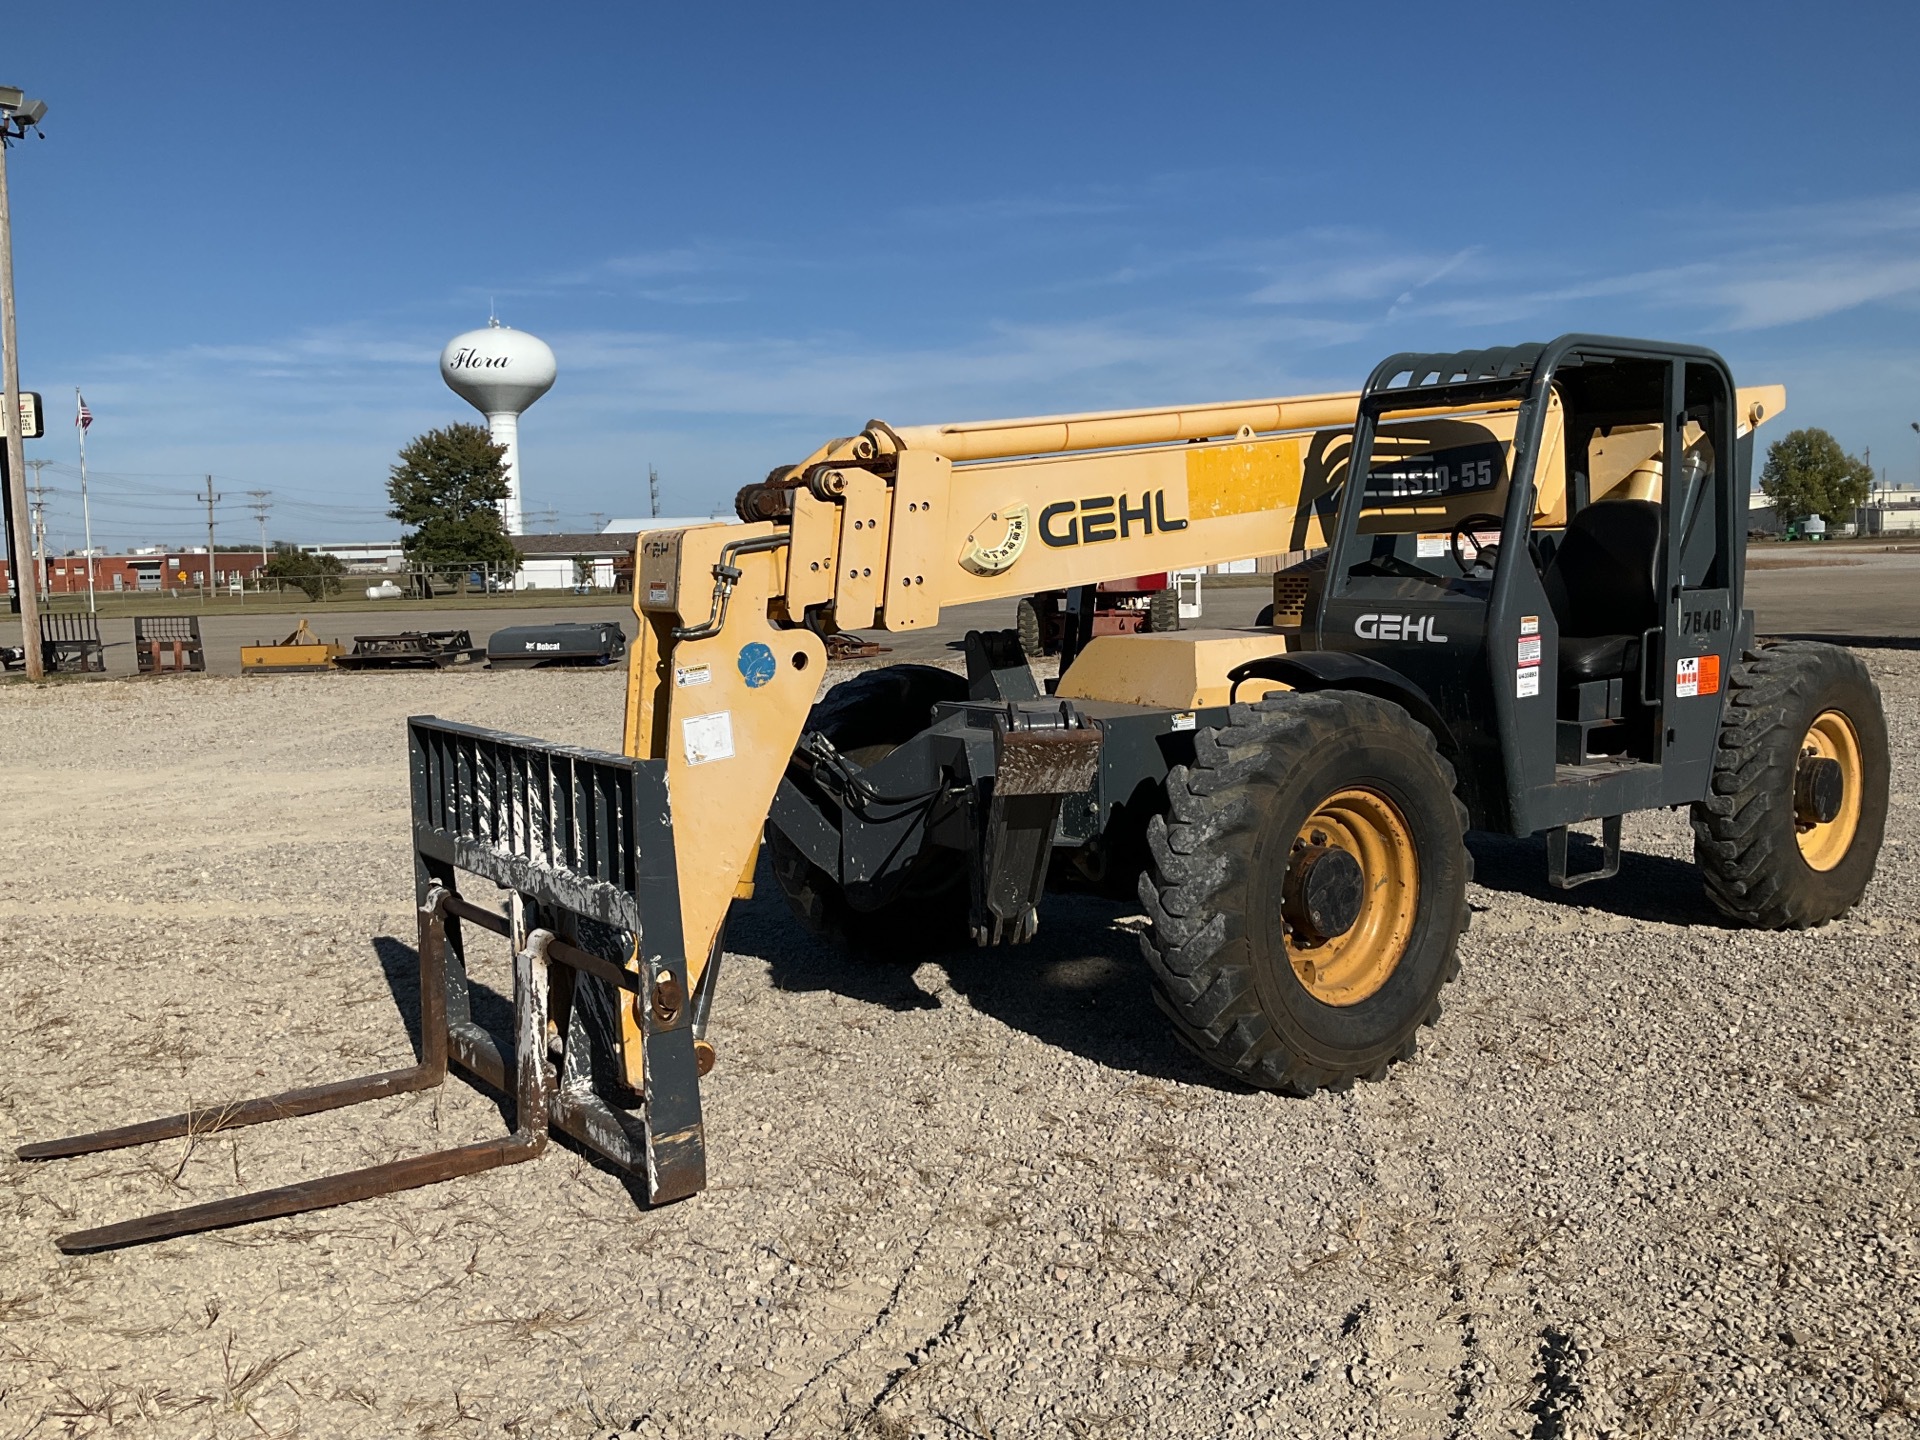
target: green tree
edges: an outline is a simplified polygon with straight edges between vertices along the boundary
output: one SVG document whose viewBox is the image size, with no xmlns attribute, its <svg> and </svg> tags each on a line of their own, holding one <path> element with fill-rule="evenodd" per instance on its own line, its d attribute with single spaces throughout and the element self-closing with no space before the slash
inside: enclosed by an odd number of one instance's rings
<svg viewBox="0 0 1920 1440">
<path fill-rule="evenodd" d="M 1832 526 L 1852 522 L 1856 509 L 1865 502 L 1874 480 L 1869 464 L 1847 454 L 1826 430 L 1815 428 L 1793 430 L 1770 447 L 1759 485 L 1784 525 L 1818 514 Z"/>
<path fill-rule="evenodd" d="M 417 436 L 402 449 L 389 477 L 390 515 L 412 530 L 403 537 L 403 550 L 411 562 L 437 572 L 464 575 L 474 567 L 490 564 L 511 572 L 520 559 L 496 506 L 509 496 L 504 460 L 505 447 L 495 444 L 483 426 L 459 422 Z"/>
<path fill-rule="evenodd" d="M 263 579 L 278 582 L 282 589 L 290 584 L 302 590 L 312 599 L 317 601 L 341 590 L 346 567 L 338 557 L 302 549 L 284 542 L 277 543 L 263 570 Z"/>
</svg>

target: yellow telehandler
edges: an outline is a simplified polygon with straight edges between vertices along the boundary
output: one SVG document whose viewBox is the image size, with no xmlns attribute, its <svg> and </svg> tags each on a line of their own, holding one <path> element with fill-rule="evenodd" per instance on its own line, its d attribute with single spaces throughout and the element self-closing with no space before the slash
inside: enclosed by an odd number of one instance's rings
<svg viewBox="0 0 1920 1440">
<path fill-rule="evenodd" d="M 1682 345 L 1573 334 L 1543 345 L 1389 357 L 1356 393 L 970 424 L 865 428 L 741 490 L 739 520 L 639 536 L 623 755 L 595 753 L 422 717 L 409 722 L 422 1022 L 417 1066 L 21 1149 L 45 1159 L 306 1114 L 441 1082 L 450 1063 L 517 1101 L 511 1136 L 68 1235 L 64 1250 L 107 1248 L 342 1203 L 533 1157 L 554 1129 L 644 1180 L 653 1202 L 686 1198 L 706 1184 L 699 1082 L 716 1057 L 709 1033 L 729 907 L 750 890 L 760 846 L 801 920 L 853 948 L 898 953 L 934 940 L 1009 945 L 1033 938 L 1050 874 L 1138 887 L 1154 993 L 1183 1043 L 1233 1077 L 1297 1095 L 1381 1077 L 1434 1018 L 1467 920 L 1468 829 L 1545 836 L 1550 881 L 1567 888 L 1616 873 L 1624 813 L 1689 804 L 1707 895 L 1733 919 L 1756 926 L 1817 926 L 1847 911 L 1872 877 L 1888 807 L 1888 742 L 1877 688 L 1850 653 L 1821 644 L 1759 644 L 1742 597 L 1753 431 L 1784 408 L 1779 387 L 1739 390 L 1718 355 Z M 834 634 L 932 627 L 946 606 L 1063 595 L 1059 680 L 1038 683 L 1014 630 L 968 634 L 965 674 L 905 664 L 860 672 L 814 703 Z M 1273 606 L 1252 628 L 1093 633 L 1099 583 L 1291 550 L 1314 558 L 1275 576 Z M 514 1034 L 495 1036 L 473 1022 L 465 945 L 480 930 L 505 936 L 514 957 Z M 1570 827 L 1598 820 L 1599 863 L 1576 869 Z M 472 898 L 465 876 L 505 891 L 504 910 Z"/>
</svg>

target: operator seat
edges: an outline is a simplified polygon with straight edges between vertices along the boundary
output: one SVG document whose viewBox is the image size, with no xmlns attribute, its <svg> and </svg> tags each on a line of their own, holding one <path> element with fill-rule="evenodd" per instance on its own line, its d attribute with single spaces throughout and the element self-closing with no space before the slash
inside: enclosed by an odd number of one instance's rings
<svg viewBox="0 0 1920 1440">
<path fill-rule="evenodd" d="M 1664 507 L 1650 500 L 1610 499 L 1591 503 L 1574 514 L 1543 575 L 1544 588 L 1558 624 L 1559 684 L 1569 688 L 1583 681 L 1633 675 L 1639 669 L 1642 633 L 1662 624 L 1660 596 Z"/>
</svg>

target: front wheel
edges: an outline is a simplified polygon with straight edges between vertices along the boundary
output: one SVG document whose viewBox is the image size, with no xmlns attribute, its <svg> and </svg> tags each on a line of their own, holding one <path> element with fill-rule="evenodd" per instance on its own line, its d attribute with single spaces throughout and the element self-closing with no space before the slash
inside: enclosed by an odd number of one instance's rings
<svg viewBox="0 0 1920 1440">
<path fill-rule="evenodd" d="M 1418 1029 L 1438 1017 L 1440 988 L 1458 972 L 1456 942 L 1466 922 L 1466 886 L 1471 870 L 1453 772 L 1427 731 L 1397 705 L 1355 692 L 1286 693 L 1231 707 L 1228 726 L 1199 733 L 1193 766 L 1176 766 L 1168 778 L 1169 815 L 1148 826 L 1150 866 L 1139 887 L 1152 924 L 1143 941 L 1158 1000 L 1182 1039 L 1206 1061 L 1249 1084 L 1303 1095 L 1382 1076 L 1390 1064 L 1413 1054 Z"/>
<path fill-rule="evenodd" d="M 1729 917 L 1759 928 L 1808 928 L 1836 919 L 1859 900 L 1873 874 L 1884 833 L 1888 801 L 1890 747 L 1879 693 L 1863 664 L 1845 649 L 1815 642 L 1787 642 L 1753 651 L 1732 673 L 1716 751 L 1709 797 L 1691 807 L 1696 854 L 1710 900 Z"/>
</svg>

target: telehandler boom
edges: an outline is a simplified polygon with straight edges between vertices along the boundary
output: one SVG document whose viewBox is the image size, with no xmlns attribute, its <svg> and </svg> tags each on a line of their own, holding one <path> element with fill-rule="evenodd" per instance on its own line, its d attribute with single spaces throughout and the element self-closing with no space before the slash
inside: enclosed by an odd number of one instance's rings
<svg viewBox="0 0 1920 1440">
<path fill-rule="evenodd" d="M 1468 829 L 1545 835 L 1550 882 L 1566 888 L 1616 873 L 1624 813 L 1689 804 L 1707 895 L 1737 922 L 1771 927 L 1825 924 L 1856 902 L 1874 871 L 1887 805 L 1887 738 L 1877 690 L 1857 659 L 1833 646 L 1760 642 L 1742 598 L 1753 431 L 1785 406 L 1779 387 L 1738 390 L 1718 355 L 1686 345 L 1576 335 L 1514 348 L 1390 357 L 1352 394 L 900 429 L 877 421 L 740 491 L 740 519 L 639 537 L 623 756 L 578 750 L 421 717 L 409 722 L 422 996 L 421 1062 L 408 1069 L 23 1148 L 26 1159 L 75 1154 L 308 1113 L 440 1082 L 450 1063 L 517 1099 L 512 1137 L 64 1236 L 63 1249 L 98 1249 L 330 1205 L 532 1157 L 555 1129 L 644 1179 L 654 1202 L 685 1198 L 706 1183 L 699 1080 L 715 1059 L 707 1034 L 730 905 L 751 891 L 760 846 L 802 921 L 856 950 L 895 955 L 955 941 L 998 946 L 1032 939 L 1050 876 L 1138 894 L 1155 996 L 1183 1042 L 1231 1076 L 1298 1095 L 1381 1077 L 1434 1018 L 1467 921 Z M 916 664 L 866 670 L 818 696 L 832 633 L 932 627 L 946 606 L 1063 591 L 1068 621 L 1057 680 L 1037 681 L 1014 631 L 968 633 L 965 675 Z M 1105 581 L 1290 551 L 1314 555 L 1274 579 L 1274 603 L 1252 628 L 1093 635 L 1094 586 Z M 473 1022 L 464 943 L 479 928 L 507 936 L 514 959 L 514 1035 L 497 1037 Z M 1601 822 L 1600 863 L 1576 870 L 1570 827 Z M 463 872 L 506 891 L 504 913 L 461 892 Z"/>
</svg>

